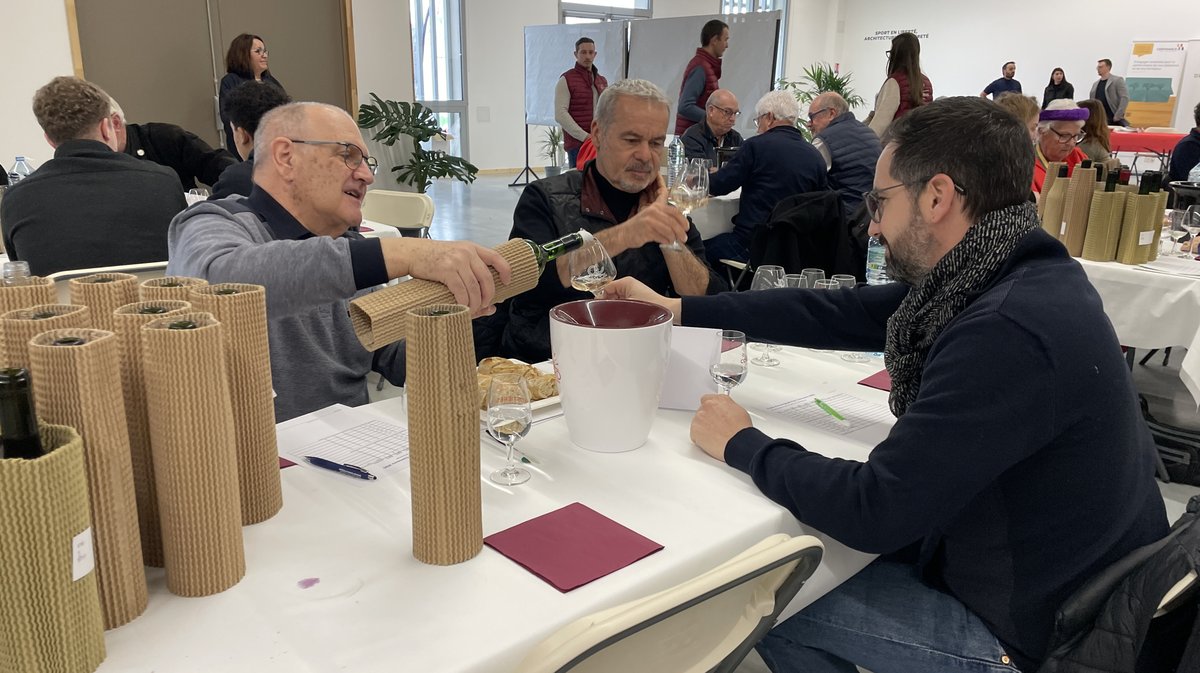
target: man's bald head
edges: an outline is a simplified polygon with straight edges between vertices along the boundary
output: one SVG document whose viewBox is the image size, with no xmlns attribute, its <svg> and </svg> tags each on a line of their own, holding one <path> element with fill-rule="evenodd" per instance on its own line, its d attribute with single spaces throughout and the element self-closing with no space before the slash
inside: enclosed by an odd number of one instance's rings
<svg viewBox="0 0 1200 673">
<path fill-rule="evenodd" d="M 302 138 L 309 134 L 310 122 L 344 118 L 353 123 L 353 119 L 342 109 L 329 104 L 313 102 L 295 102 L 276 107 L 263 115 L 256 130 L 254 149 L 256 158 L 261 157 L 273 139 L 282 137 L 287 138 Z M 260 164 L 256 161 L 255 168 L 257 172 Z"/>
<path fill-rule="evenodd" d="M 709 127 L 718 138 L 722 137 L 732 129 L 736 122 L 740 111 L 736 96 L 728 89 L 716 89 L 709 97 L 706 102 L 706 119 Z"/>
<path fill-rule="evenodd" d="M 822 92 L 813 98 L 809 105 L 807 116 L 809 126 L 813 134 L 820 134 L 836 118 L 842 114 L 849 111 L 849 106 L 843 97 L 835 92 Z"/>
</svg>

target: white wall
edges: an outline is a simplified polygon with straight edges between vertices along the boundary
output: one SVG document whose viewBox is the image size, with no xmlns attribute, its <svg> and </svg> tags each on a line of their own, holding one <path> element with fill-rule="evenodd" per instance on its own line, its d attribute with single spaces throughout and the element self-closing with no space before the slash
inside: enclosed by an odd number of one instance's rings
<svg viewBox="0 0 1200 673">
<path fill-rule="evenodd" d="M 409 3 L 390 0 L 354 0 L 352 5 L 357 93 L 359 103 L 370 102 L 370 93 L 375 93 L 385 100 L 412 101 L 414 96 L 413 66 Z M 399 146 L 408 140 L 403 139 L 390 148 L 368 141 L 368 149 L 381 163 L 373 188 L 404 191 L 417 191 L 412 186 L 399 184 L 390 168 L 406 162 L 411 152 Z"/>
<path fill-rule="evenodd" d="M 1095 64 L 1099 58 L 1111 58 L 1115 75 L 1124 75 L 1132 43 L 1136 40 L 1173 41 L 1200 38 L 1200 3 L 1193 0 L 1161 0 L 1149 11 L 1086 0 L 1062 0 L 1049 6 L 1041 0 L 1010 0 L 1003 4 L 958 2 L 948 12 L 945 0 L 912 0 L 902 3 L 885 3 L 874 0 L 841 0 L 845 14 L 845 30 L 837 58 L 844 68 L 852 71 L 861 94 L 870 102 L 885 78 L 887 40 L 865 40 L 877 31 L 914 29 L 929 36 L 922 39 L 921 65 L 933 84 L 935 96 L 976 95 L 1000 74 L 1001 65 L 1008 60 L 1016 61 L 1024 93 L 1040 98 L 1053 68 L 1062 66 L 1079 99 L 1086 98 L 1096 77 Z M 1189 54 L 1189 59 L 1200 58 L 1200 54 Z"/>
<path fill-rule="evenodd" d="M 36 166 L 53 157 L 53 151 L 46 142 L 31 109 L 32 94 L 56 75 L 73 75 L 64 1 L 58 0 L 40 0 L 36 2 L 21 2 L 17 0 L 0 0 L 0 44 L 6 57 L 6 65 L 0 68 L 0 90 L 3 94 L 3 103 L 0 107 L 0 160 L 5 170 L 12 165 L 15 155 L 22 154 L 32 159 Z"/>
</svg>

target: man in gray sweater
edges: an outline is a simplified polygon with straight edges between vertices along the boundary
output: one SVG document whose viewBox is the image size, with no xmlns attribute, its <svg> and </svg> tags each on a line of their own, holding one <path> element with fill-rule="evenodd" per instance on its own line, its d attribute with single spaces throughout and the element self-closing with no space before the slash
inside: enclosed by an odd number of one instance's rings
<svg viewBox="0 0 1200 673">
<path fill-rule="evenodd" d="M 362 137 L 352 118 L 339 108 L 317 103 L 294 103 L 274 109 L 263 118 L 255 137 L 254 187 L 250 196 L 203 202 L 183 212 L 172 221 L 168 235 L 169 274 L 204 278 L 213 283 L 238 282 L 265 285 L 276 418 L 279 422 L 337 403 L 353 406 L 367 402 L 366 374 L 374 369 L 398 385 L 404 378 L 403 346 L 394 343 L 371 354 L 355 337 L 348 315 L 348 300 L 392 279 L 407 276 L 442 282 L 477 315 L 491 313 L 494 288 L 488 266 L 495 268 L 505 284 L 510 280 L 510 269 L 498 253 L 471 243 L 408 238 L 366 239 L 349 229 L 361 223 L 361 204 L 377 164 L 366 152 Z"/>
</svg>

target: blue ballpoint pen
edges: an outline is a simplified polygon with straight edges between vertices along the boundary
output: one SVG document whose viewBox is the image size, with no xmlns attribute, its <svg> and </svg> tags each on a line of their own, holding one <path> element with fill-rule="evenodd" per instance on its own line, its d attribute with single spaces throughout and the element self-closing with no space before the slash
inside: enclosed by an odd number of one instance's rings
<svg viewBox="0 0 1200 673">
<path fill-rule="evenodd" d="M 305 456 L 305 459 L 311 464 L 317 467 L 337 472 L 360 479 L 367 480 L 375 480 L 376 476 L 364 469 L 353 465 L 339 463 L 318 457 L 314 456 Z"/>
</svg>

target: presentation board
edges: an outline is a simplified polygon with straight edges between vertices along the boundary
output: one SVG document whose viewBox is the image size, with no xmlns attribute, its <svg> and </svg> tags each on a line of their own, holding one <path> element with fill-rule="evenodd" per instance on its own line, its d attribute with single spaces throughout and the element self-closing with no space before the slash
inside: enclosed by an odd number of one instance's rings
<svg viewBox="0 0 1200 673">
<path fill-rule="evenodd" d="M 779 23 L 782 13 L 775 11 L 732 15 L 714 15 L 630 21 L 630 35 L 628 77 L 651 80 L 662 87 L 671 103 L 669 133 L 674 133 L 676 109 L 685 66 L 700 45 L 700 33 L 704 24 L 715 17 L 730 25 L 730 45 L 722 60 L 721 87 L 731 90 L 737 96 L 742 113 L 736 127 L 743 135 L 754 133 L 753 108 L 758 99 L 773 88 Z"/>
<path fill-rule="evenodd" d="M 1194 115 L 1196 105 L 1200 103 L 1200 40 L 1193 40 L 1188 42 L 1187 51 L 1187 57 L 1181 79 L 1179 94 L 1172 126 L 1177 129 L 1186 131 L 1196 126 Z"/>
<path fill-rule="evenodd" d="M 554 112 L 554 90 L 560 76 L 575 65 L 574 55 L 575 41 L 586 35 L 595 41 L 597 54 L 594 64 L 602 76 L 612 82 L 623 78 L 625 70 L 626 21 L 615 21 L 602 23 L 529 26 L 525 27 L 525 124 L 555 126 Z"/>
</svg>

